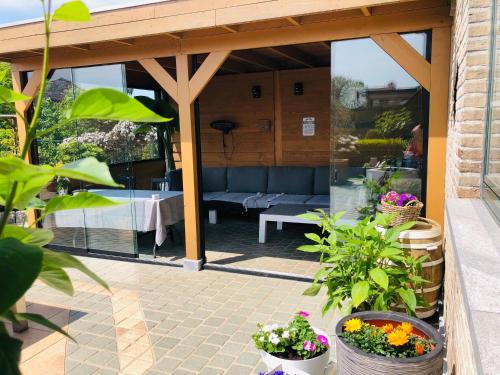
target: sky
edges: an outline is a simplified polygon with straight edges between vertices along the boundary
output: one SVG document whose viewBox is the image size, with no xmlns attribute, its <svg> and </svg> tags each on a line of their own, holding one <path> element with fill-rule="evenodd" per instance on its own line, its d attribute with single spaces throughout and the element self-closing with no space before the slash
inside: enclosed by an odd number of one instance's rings
<svg viewBox="0 0 500 375">
<path fill-rule="evenodd" d="M 40 0 L 0 0 L 0 25 L 15 23 L 42 17 L 41 16 L 41 6 Z M 116 7 L 126 7 L 132 5 L 138 5 L 157 2 L 161 0 L 84 0 L 91 11 L 105 8 Z M 52 9 L 69 0 L 52 0 Z"/>
</svg>

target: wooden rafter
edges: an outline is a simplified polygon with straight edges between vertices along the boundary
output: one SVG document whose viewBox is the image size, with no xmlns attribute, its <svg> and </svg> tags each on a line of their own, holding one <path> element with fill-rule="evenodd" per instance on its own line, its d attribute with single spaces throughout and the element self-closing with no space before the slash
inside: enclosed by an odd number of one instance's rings
<svg viewBox="0 0 500 375">
<path fill-rule="evenodd" d="M 243 74 L 248 72 L 249 71 L 246 65 L 238 62 L 239 61 L 232 61 L 228 59 L 224 64 L 220 67 L 221 71 L 229 72 L 230 73 Z"/>
<path fill-rule="evenodd" d="M 168 94 L 173 100 L 178 101 L 178 88 L 177 83 L 167 71 L 160 65 L 156 59 L 151 58 L 149 59 L 142 59 L 138 61 L 144 68 L 160 85 Z"/>
<path fill-rule="evenodd" d="M 128 40 L 113 40 L 112 42 L 117 44 L 129 46 L 133 46 L 135 44 L 134 40 L 130 39 Z"/>
<path fill-rule="evenodd" d="M 170 37 L 170 38 L 178 40 L 182 38 L 182 33 L 171 33 L 168 32 L 164 34 Z"/>
<path fill-rule="evenodd" d="M 382 34 L 372 35 L 371 38 L 408 73 L 422 86 L 428 91 L 430 92 L 431 80 L 431 64 L 407 42 L 398 33 L 391 33 L 387 34 Z"/>
<path fill-rule="evenodd" d="M 237 25 L 221 25 L 223 26 L 219 26 L 223 29 L 230 32 L 231 33 L 236 33 L 238 32 L 238 28 Z"/>
<path fill-rule="evenodd" d="M 286 20 L 291 24 L 295 26 L 300 26 L 302 25 L 300 17 L 285 17 Z"/>
<path fill-rule="evenodd" d="M 81 51 L 85 51 L 85 52 L 90 50 L 90 47 L 87 45 L 70 45 L 66 47 Z"/>
<path fill-rule="evenodd" d="M 305 66 L 311 68 L 317 65 L 315 61 L 312 57 L 305 53 L 295 47 L 289 46 L 280 46 L 278 47 L 269 47 L 269 49 L 278 54 L 288 59 Z"/>
<path fill-rule="evenodd" d="M 321 41 L 323 42 L 319 42 L 320 45 L 329 50 L 331 49 L 331 42 Z"/>
<path fill-rule="evenodd" d="M 234 51 L 230 56 L 231 59 L 235 59 L 258 67 L 270 70 L 277 70 L 280 68 L 280 64 L 274 60 L 265 56 L 249 51 Z"/>
<path fill-rule="evenodd" d="M 364 16 L 368 16 L 367 17 L 372 15 L 372 9 L 369 7 L 361 7 L 360 9 Z"/>
</svg>

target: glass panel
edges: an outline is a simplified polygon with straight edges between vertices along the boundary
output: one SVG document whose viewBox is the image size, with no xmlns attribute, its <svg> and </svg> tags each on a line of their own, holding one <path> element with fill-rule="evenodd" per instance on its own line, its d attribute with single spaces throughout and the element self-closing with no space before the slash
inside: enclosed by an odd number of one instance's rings
<svg viewBox="0 0 500 375">
<path fill-rule="evenodd" d="M 112 175 L 116 181 L 124 185 L 124 189 L 111 189 L 87 183 L 81 188 L 122 202 L 125 204 L 114 207 L 84 210 L 87 246 L 90 251 L 116 252 L 134 255 L 136 254 L 136 239 L 134 209 L 134 196 L 135 180 L 132 174 L 132 146 L 134 135 L 134 124 L 127 121 L 82 120 L 77 123 L 77 135 L 74 140 L 82 149 L 81 156 L 93 156 L 100 160 L 105 161 L 109 166 Z M 113 89 L 124 92 L 126 87 L 123 70 L 123 64 L 72 69 L 75 94 L 77 95 L 83 91 L 97 87 Z"/>
<path fill-rule="evenodd" d="M 495 216 L 500 220 L 500 45 L 498 28 L 500 27 L 500 17 L 499 10 L 500 4 L 495 5 L 493 21 L 494 22 L 490 60 L 490 91 L 488 101 L 488 106 L 485 162 L 483 184 L 483 198 L 488 205 Z"/>
<path fill-rule="evenodd" d="M 376 212 L 379 195 L 388 191 L 408 192 L 423 200 L 424 196 L 422 191 L 425 166 L 425 136 L 427 132 L 423 114 L 423 103 L 427 95 L 415 80 L 407 73 L 373 41 L 370 38 L 332 42 L 332 125 L 331 129 L 332 159 L 332 182 L 331 207 L 335 212 L 346 211 L 345 220 L 357 220 L 365 216 Z M 403 37 L 421 52 L 425 51 L 425 34 L 408 34 Z"/>
<path fill-rule="evenodd" d="M 66 120 L 65 113 L 70 107 L 74 100 L 74 90 L 72 82 L 71 69 L 58 69 L 52 75 L 49 80 L 38 125 L 38 132 L 55 126 L 55 130 L 36 140 L 38 163 L 53 165 L 69 163 L 79 159 L 82 149 L 81 145 L 74 141 L 77 134 L 76 122 Z M 83 210 L 71 210 L 60 212 L 47 216 L 42 225 L 53 230 L 55 237 L 52 245 L 74 248 L 86 249 L 86 239 Z M 46 190 L 42 192 L 42 197 L 46 199 L 58 195 L 70 194 L 82 187 L 78 181 L 71 181 L 65 178 L 58 178 L 49 185 Z"/>
</svg>

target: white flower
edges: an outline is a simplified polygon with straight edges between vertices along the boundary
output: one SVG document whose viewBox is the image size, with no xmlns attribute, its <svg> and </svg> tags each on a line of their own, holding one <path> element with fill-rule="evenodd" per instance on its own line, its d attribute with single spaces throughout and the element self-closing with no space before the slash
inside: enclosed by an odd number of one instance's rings
<svg viewBox="0 0 500 375">
<path fill-rule="evenodd" d="M 271 333 L 269 337 L 269 341 L 273 344 L 276 345 L 280 343 L 280 339 L 279 336 L 274 333 Z"/>
<path fill-rule="evenodd" d="M 272 324 L 271 327 L 272 330 L 275 330 L 279 328 L 279 325 L 277 324 Z"/>
<path fill-rule="evenodd" d="M 264 342 L 265 340 L 264 336 L 261 336 L 259 339 L 260 342 Z"/>
<path fill-rule="evenodd" d="M 290 336 L 290 334 L 288 330 L 284 330 L 286 331 L 283 331 L 282 337 L 286 339 L 288 339 Z"/>
<path fill-rule="evenodd" d="M 265 332 L 271 332 L 273 329 L 271 325 L 266 325 L 262 327 L 262 331 Z"/>
</svg>

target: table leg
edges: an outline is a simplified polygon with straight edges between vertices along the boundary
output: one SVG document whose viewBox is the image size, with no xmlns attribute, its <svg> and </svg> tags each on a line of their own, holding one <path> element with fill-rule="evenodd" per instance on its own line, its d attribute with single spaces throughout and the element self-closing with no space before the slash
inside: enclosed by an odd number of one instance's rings
<svg viewBox="0 0 500 375">
<path fill-rule="evenodd" d="M 156 254 L 157 248 L 158 247 L 156 243 L 156 241 L 153 247 L 153 257 L 156 258 Z"/>
<path fill-rule="evenodd" d="M 267 232 L 267 220 L 260 217 L 259 220 L 259 243 L 264 243 L 266 242 Z"/>
<path fill-rule="evenodd" d="M 279 222 L 278 220 L 277 225 L 277 230 L 281 231 L 283 228 L 283 222 Z"/>
</svg>

